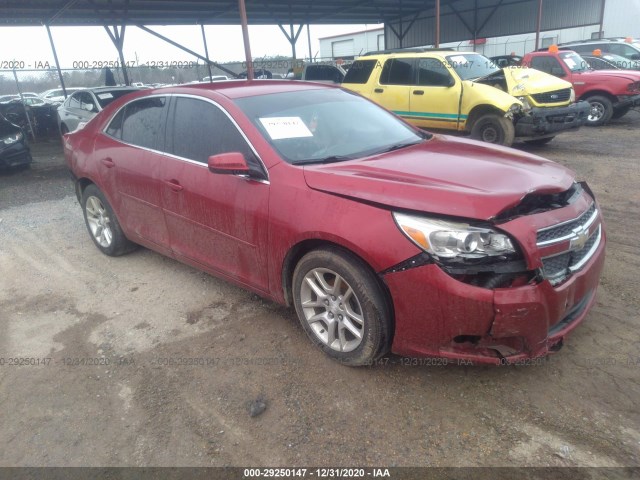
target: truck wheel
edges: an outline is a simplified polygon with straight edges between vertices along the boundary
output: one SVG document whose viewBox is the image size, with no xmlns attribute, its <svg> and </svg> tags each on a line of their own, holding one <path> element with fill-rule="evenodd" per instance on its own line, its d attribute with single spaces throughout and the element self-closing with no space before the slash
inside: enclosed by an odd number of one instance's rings
<svg viewBox="0 0 640 480">
<path fill-rule="evenodd" d="M 556 136 L 542 138 L 530 140 L 526 140 L 525 143 L 529 145 L 534 145 L 539 146 L 547 144 L 552 141 L 555 137 Z"/>
<path fill-rule="evenodd" d="M 612 118 L 614 111 L 612 102 L 607 97 L 601 96 L 592 96 L 587 99 L 591 107 L 591 110 L 588 116 L 586 125 L 591 126 L 599 126 L 608 123 Z"/>
<path fill-rule="evenodd" d="M 613 112 L 612 119 L 617 119 L 621 118 L 627 114 L 631 109 L 631 106 L 624 106 L 626 107 L 615 108 Z"/>
<path fill-rule="evenodd" d="M 512 121 L 506 117 L 495 114 L 488 114 L 479 118 L 474 124 L 471 131 L 471 138 L 489 143 L 507 146 L 511 146 L 515 137 L 515 128 Z"/>
</svg>

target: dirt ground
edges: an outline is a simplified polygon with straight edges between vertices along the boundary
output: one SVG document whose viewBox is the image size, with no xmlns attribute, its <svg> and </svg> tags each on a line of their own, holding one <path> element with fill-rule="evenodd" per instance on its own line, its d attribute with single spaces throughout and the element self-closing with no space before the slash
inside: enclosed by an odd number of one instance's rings
<svg viewBox="0 0 640 480">
<path fill-rule="evenodd" d="M 606 266 L 596 306 L 559 353 L 538 365 L 515 367 L 407 366 L 391 355 L 387 365 L 356 369 L 341 366 L 311 347 L 292 310 L 267 302 L 248 292 L 143 248 L 122 258 L 107 258 L 94 247 L 87 233 L 57 142 L 34 145 L 35 162 L 31 170 L 0 174 L 0 466 L 370 466 L 640 466 L 640 301 L 638 291 L 640 213 L 639 112 L 633 112 L 608 126 L 560 136 L 545 148 L 526 148 L 570 167 L 591 184 L 603 207 L 609 237 Z M 267 409 L 255 418 L 249 415 L 249 403 L 261 397 Z"/>
</svg>

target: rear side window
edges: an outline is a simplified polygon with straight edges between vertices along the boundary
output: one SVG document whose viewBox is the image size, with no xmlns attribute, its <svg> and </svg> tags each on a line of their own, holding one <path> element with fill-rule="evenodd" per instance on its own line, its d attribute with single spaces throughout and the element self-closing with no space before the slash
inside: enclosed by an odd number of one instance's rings
<svg viewBox="0 0 640 480">
<path fill-rule="evenodd" d="M 414 83 L 413 69 L 414 59 L 390 59 L 385 62 L 381 75 L 380 83 L 386 85 L 413 85 Z"/>
<path fill-rule="evenodd" d="M 106 130 L 106 133 L 111 136 L 116 138 L 121 139 L 122 130 L 122 126 L 125 109 L 124 108 L 119 110 L 119 111 L 116 115 L 111 121 L 109 125 Z"/>
<path fill-rule="evenodd" d="M 176 97 L 173 118 L 173 130 L 169 137 L 169 153 L 184 158 L 207 164 L 209 156 L 230 152 L 240 152 L 244 155 L 250 168 L 257 171 L 262 171 L 259 160 L 255 156 L 247 143 L 236 127 L 222 110 L 209 102 L 192 98 L 182 97 Z"/>
<path fill-rule="evenodd" d="M 166 101 L 166 97 L 151 97 L 138 100 L 126 105 L 121 126 L 121 137 L 124 142 L 139 146 L 157 150 L 161 150 L 163 146 L 162 142 L 164 135 L 163 127 L 164 123 L 164 116 Z"/>
<path fill-rule="evenodd" d="M 81 107 L 80 97 L 78 93 L 74 94 L 69 98 L 68 105 L 69 108 L 73 108 L 80 109 Z"/>
<path fill-rule="evenodd" d="M 374 68 L 377 63 L 377 60 L 357 60 L 352 64 L 347 73 L 342 83 L 359 84 L 366 84 Z"/>
</svg>

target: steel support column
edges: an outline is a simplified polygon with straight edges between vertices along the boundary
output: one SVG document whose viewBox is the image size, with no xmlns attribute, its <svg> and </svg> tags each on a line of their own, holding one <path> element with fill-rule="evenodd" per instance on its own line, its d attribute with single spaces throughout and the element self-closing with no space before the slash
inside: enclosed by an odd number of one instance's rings
<svg viewBox="0 0 640 480">
<path fill-rule="evenodd" d="M 209 59 L 209 56 L 207 43 L 205 31 L 204 26 L 205 25 L 201 24 L 201 29 L 202 35 L 205 54 L 208 71 L 209 75 L 209 80 L 211 81 L 212 80 L 212 76 L 211 63 Z"/>
<path fill-rule="evenodd" d="M 542 18 L 543 6 L 543 0 L 538 0 L 538 10 L 536 28 L 535 50 L 536 52 L 539 48 L 540 37 L 541 27 Z"/>
<path fill-rule="evenodd" d="M 440 43 L 440 0 L 436 0 L 435 8 L 436 24 L 436 36 L 435 47 L 439 49 Z"/>
<path fill-rule="evenodd" d="M 606 0 L 602 0 L 602 5 L 600 17 L 599 37 L 600 39 L 604 38 L 604 18 L 605 14 Z"/>
<path fill-rule="evenodd" d="M 59 77 L 60 83 L 65 99 L 67 98 L 67 93 L 66 88 L 61 70 L 57 53 L 52 36 L 49 25 L 45 23 L 45 28 L 46 28 L 53 54 L 56 67 Z"/>
<path fill-rule="evenodd" d="M 124 39 L 126 27 L 123 23 L 119 31 L 117 25 L 113 25 L 113 33 L 110 29 L 106 24 L 104 27 L 112 41 L 118 52 L 121 68 L 123 75 L 124 81 L 127 86 L 130 85 L 129 79 L 123 52 Z"/>
<path fill-rule="evenodd" d="M 307 32 L 308 40 L 309 58 L 309 62 L 311 63 L 313 59 L 312 52 L 311 40 L 310 31 L 310 25 L 311 24 L 307 23 Z"/>
<path fill-rule="evenodd" d="M 248 25 L 246 9 L 245 0 L 238 0 L 241 20 L 245 57 L 247 65 L 247 80 L 254 80 L 254 73 L 253 62 L 251 53 L 249 37 L 248 32 Z"/>
</svg>

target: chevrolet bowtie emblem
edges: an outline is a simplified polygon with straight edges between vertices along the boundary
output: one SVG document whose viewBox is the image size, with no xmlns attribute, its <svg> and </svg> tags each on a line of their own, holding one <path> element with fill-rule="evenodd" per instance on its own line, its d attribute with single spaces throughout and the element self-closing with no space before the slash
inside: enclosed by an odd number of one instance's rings
<svg viewBox="0 0 640 480">
<path fill-rule="evenodd" d="M 579 250 L 583 248 L 587 242 L 589 238 L 589 232 L 581 226 L 573 229 L 574 236 L 571 240 L 571 244 L 570 245 L 572 250 Z"/>
</svg>

